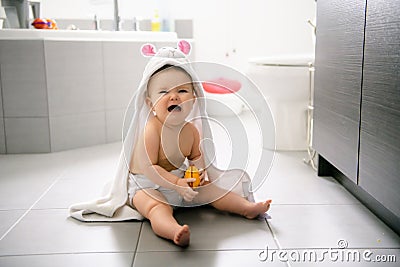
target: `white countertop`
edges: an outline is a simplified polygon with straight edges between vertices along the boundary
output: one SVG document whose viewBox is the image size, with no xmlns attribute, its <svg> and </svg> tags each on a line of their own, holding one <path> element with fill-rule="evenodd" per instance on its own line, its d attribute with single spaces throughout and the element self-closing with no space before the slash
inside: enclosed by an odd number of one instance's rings
<svg viewBox="0 0 400 267">
<path fill-rule="evenodd" d="M 176 32 L 162 32 L 140 31 L 105 31 L 83 30 L 49 30 L 27 29 L 0 29 L 0 40 L 16 40 L 20 39 L 25 40 L 27 39 L 32 40 L 44 40 L 42 39 L 51 40 L 82 40 L 127 41 L 171 41 L 178 40 Z"/>
<path fill-rule="evenodd" d="M 314 55 L 312 54 L 295 54 L 291 55 L 279 55 L 267 57 L 263 57 L 249 58 L 248 62 L 251 64 L 267 66 L 293 66 L 297 67 L 302 66 L 308 67 L 310 63 L 314 63 Z"/>
</svg>

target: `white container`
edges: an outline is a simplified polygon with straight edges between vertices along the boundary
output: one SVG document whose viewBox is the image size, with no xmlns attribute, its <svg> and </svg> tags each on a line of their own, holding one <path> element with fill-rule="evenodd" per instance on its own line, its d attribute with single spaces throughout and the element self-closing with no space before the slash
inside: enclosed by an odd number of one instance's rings
<svg viewBox="0 0 400 267">
<path fill-rule="evenodd" d="M 288 151 L 301 151 L 306 150 L 308 146 L 306 133 L 307 129 L 307 110 L 309 98 L 310 77 L 309 68 L 309 64 L 314 62 L 313 56 L 296 55 L 294 56 L 259 58 L 250 59 L 248 68 L 246 72 L 247 76 L 257 85 L 264 96 L 271 109 L 275 125 L 275 147 L 266 147 L 269 149 Z"/>
<path fill-rule="evenodd" d="M 4 29 L 3 28 L 4 21 L 6 20 L 6 17 L 7 19 L 4 7 L 0 6 L 0 29 Z"/>
<path fill-rule="evenodd" d="M 235 93 L 223 94 L 218 94 L 205 92 L 205 96 L 207 100 L 206 109 L 207 107 L 207 114 L 213 117 L 222 116 L 237 116 L 241 114 L 244 108 L 244 104 L 242 100 Z"/>
</svg>

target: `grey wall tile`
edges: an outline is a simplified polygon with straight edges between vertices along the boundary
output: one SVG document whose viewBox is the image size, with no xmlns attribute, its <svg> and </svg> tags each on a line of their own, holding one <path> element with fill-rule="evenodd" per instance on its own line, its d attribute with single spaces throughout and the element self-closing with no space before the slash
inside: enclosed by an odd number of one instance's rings
<svg viewBox="0 0 400 267">
<path fill-rule="evenodd" d="M 76 26 L 81 30 L 95 30 L 95 25 L 94 16 L 93 14 L 93 19 L 56 19 L 59 29 L 67 29 L 71 24 Z M 114 23 L 113 19 L 103 19 L 99 18 L 100 20 L 100 30 L 107 31 L 113 31 L 114 29 Z M 121 22 L 121 30 L 126 31 L 132 31 L 133 29 L 133 19 L 123 19 Z"/>
<path fill-rule="evenodd" d="M 16 116 L 20 117 L 41 116 L 46 116 L 47 112 L 45 84 L 44 63 L 44 54 L 43 41 L 33 40 L 0 40 L 1 84 L 3 96 L 3 109 L 6 110 L 5 116 Z"/>
<path fill-rule="evenodd" d="M 48 115 L 46 85 L 44 73 L 44 62 L 27 62 L 23 64 L 3 64 L 1 68 L 1 72 L 2 92 L 3 100 L 4 116 L 11 117 L 42 117 Z"/>
<path fill-rule="evenodd" d="M 50 152 L 49 122 L 47 118 L 4 118 L 5 128 L 7 153 L 37 153 Z"/>
<path fill-rule="evenodd" d="M 189 19 L 178 19 L 180 20 L 175 20 L 175 30 L 178 36 L 178 38 L 186 38 L 190 39 L 193 38 L 193 20 Z"/>
<path fill-rule="evenodd" d="M 95 25 L 94 18 L 93 16 L 93 20 L 87 19 L 58 19 L 56 20 L 58 28 L 61 29 L 66 29 L 72 24 L 76 26 L 81 30 L 93 30 L 95 29 Z"/>
<path fill-rule="evenodd" d="M 103 42 L 104 70 L 105 93 L 106 99 L 106 109 L 117 109 L 126 108 L 132 96 L 138 87 L 143 74 L 144 69 L 149 59 L 141 56 L 140 48 L 146 42 Z M 165 46 L 176 46 L 176 43 L 168 42 L 154 42 L 154 44 L 158 49 Z"/>
<path fill-rule="evenodd" d="M 25 40 L 22 42 L 19 40 L 0 40 L 0 62 L 3 64 L 23 64 L 36 62 L 37 63 L 44 63 L 43 50 L 43 40 Z"/>
<path fill-rule="evenodd" d="M 114 24 L 113 20 L 107 19 L 109 20 L 100 20 L 100 26 L 101 30 L 110 30 L 110 31 L 114 30 Z"/>
<path fill-rule="evenodd" d="M 123 122 L 125 111 L 124 109 L 120 109 L 116 110 L 107 110 L 106 113 L 106 137 L 107 143 L 114 142 L 116 142 L 122 140 L 122 132 Z"/>
<path fill-rule="evenodd" d="M 106 142 L 105 122 L 105 113 L 103 112 L 84 113 L 84 114 L 73 115 L 54 117 L 50 117 L 50 123 L 51 141 L 52 151 L 58 151 L 94 145 L 103 144 Z"/>
<path fill-rule="evenodd" d="M 100 41 L 83 41 L 79 42 L 69 41 L 45 41 L 47 81 L 49 96 L 49 111 L 52 116 L 68 115 L 89 112 L 104 111 L 104 94 L 103 77 L 102 46 Z"/>
<path fill-rule="evenodd" d="M 132 96 L 137 89 L 142 76 L 144 68 L 148 60 L 142 56 L 140 50 L 142 43 L 136 42 L 103 42 L 104 68 L 104 75 L 106 104 L 106 109 L 117 109 L 126 108 Z"/>
</svg>

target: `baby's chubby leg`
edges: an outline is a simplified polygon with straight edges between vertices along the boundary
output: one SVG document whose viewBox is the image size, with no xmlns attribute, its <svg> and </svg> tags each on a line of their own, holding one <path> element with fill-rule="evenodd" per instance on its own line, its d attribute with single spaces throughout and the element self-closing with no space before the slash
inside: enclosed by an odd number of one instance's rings
<svg viewBox="0 0 400 267">
<path fill-rule="evenodd" d="M 150 220 L 153 231 L 158 235 L 162 237 L 173 241 L 177 245 L 181 246 L 185 246 L 189 245 L 190 239 L 190 231 L 187 225 L 180 226 L 173 216 L 173 211 L 171 207 L 167 202 L 164 197 L 159 191 L 152 189 L 144 189 L 138 191 L 135 195 L 132 202 L 136 209 L 145 217 Z"/>
<path fill-rule="evenodd" d="M 198 189 L 199 194 L 196 196 L 195 200 L 200 204 L 210 204 L 214 207 L 219 210 L 226 211 L 237 214 L 241 215 L 249 219 L 253 219 L 269 210 L 272 200 L 269 200 L 262 202 L 253 203 L 242 197 L 233 192 L 228 191 L 220 188 L 212 184 L 207 185 Z"/>
</svg>

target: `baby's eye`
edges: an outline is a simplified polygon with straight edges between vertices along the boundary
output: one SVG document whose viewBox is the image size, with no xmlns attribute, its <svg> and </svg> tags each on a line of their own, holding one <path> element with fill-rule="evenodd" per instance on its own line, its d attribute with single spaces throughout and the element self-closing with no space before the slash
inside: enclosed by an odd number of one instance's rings
<svg viewBox="0 0 400 267">
<path fill-rule="evenodd" d="M 181 89 L 177 92 L 180 93 L 188 93 L 188 90 L 186 89 Z"/>
<path fill-rule="evenodd" d="M 166 90 L 163 90 L 159 91 L 159 94 L 166 94 L 169 92 Z"/>
</svg>

